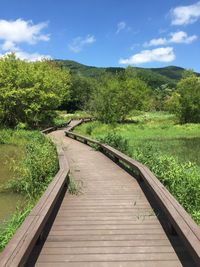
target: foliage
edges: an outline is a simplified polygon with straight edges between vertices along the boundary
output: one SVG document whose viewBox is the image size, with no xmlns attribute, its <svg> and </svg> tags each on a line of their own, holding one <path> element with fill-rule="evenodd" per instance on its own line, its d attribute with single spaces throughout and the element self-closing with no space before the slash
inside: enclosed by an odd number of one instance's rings
<svg viewBox="0 0 200 267">
<path fill-rule="evenodd" d="M 90 97 L 90 96 L 95 89 L 96 87 L 96 80 L 91 78 L 85 77 L 78 75 L 73 75 L 72 78 L 72 83 L 69 90 L 69 96 L 63 100 L 62 104 L 60 108 L 60 109 L 64 109 L 68 111 L 69 112 L 73 112 L 77 110 L 84 110 L 87 106 L 88 101 Z"/>
<path fill-rule="evenodd" d="M 179 115 L 181 122 L 186 123 L 191 122 L 195 123 L 199 123 L 200 121 L 200 78 L 192 74 L 193 75 L 188 75 L 185 77 L 177 84 L 178 92 L 180 95 L 179 100 L 179 104 L 180 106 L 178 110 Z"/>
<path fill-rule="evenodd" d="M 32 203 L 28 203 L 22 210 L 22 208 L 18 208 L 9 221 L 3 222 L 5 223 L 1 225 L 0 230 L 0 251 L 3 249 L 15 233 L 16 231 L 20 226 L 22 224 L 26 217 L 30 212 L 33 207 L 33 205 Z"/>
<path fill-rule="evenodd" d="M 54 111 L 61 103 L 64 96 L 66 97 L 70 83 L 70 76 L 68 71 L 62 70 L 53 63 L 49 61 L 35 62 L 29 63 L 16 58 L 14 54 L 9 54 L 0 59 L 0 123 L 6 126 L 14 127 L 20 123 L 24 123 L 30 127 L 35 127 L 42 124 L 48 124 L 54 116 Z"/>
<path fill-rule="evenodd" d="M 39 132 L 35 131 L 16 130 L 6 129 L 0 131 L 0 144 L 13 144 L 19 147 L 20 151 L 23 150 L 22 157 L 16 162 L 12 162 L 15 164 L 13 168 L 14 168 L 15 177 L 11 180 L 4 186 L 4 190 L 14 191 L 24 195 L 26 200 L 24 203 L 23 208 L 20 206 L 10 219 L 3 224 L 0 230 L 0 248 L 2 249 L 7 243 L 11 238 L 17 229 L 21 224 L 34 205 L 48 185 L 58 170 L 58 164 L 55 147 L 51 141 Z"/>
<path fill-rule="evenodd" d="M 179 104 L 180 94 L 176 91 L 172 93 L 171 96 L 167 96 L 165 100 L 164 107 L 164 109 L 170 112 L 175 114 L 178 113 L 179 115 L 180 111 L 180 102 Z"/>
<path fill-rule="evenodd" d="M 90 135 L 91 139 L 103 138 L 110 132 L 114 132 L 119 135 L 128 140 L 130 150 L 133 149 L 140 148 L 144 143 L 149 142 L 163 153 L 168 155 L 177 156 L 182 163 L 189 160 L 198 164 L 200 164 L 200 157 L 199 153 L 200 147 L 200 124 L 183 124 L 181 125 L 177 124 L 177 119 L 175 115 L 164 112 L 150 112 L 134 111 L 130 113 L 129 118 L 137 123 L 131 123 L 115 124 L 114 126 L 110 124 L 104 124 L 100 122 L 94 121 L 89 123 L 83 124 L 75 129 L 76 132 L 84 135 L 88 135 L 87 128 L 92 128 Z"/>
<path fill-rule="evenodd" d="M 51 141 L 47 138 L 38 132 L 34 132 L 31 139 L 25 146 L 25 157 L 14 169 L 15 173 L 15 177 L 13 180 L 9 181 L 7 185 L 7 189 L 20 193 L 24 194 L 26 196 L 30 199 L 37 199 L 46 188 L 58 169 L 58 165 L 55 147 Z"/>
<path fill-rule="evenodd" d="M 173 66 L 167 66 L 169 67 L 159 68 L 145 68 L 131 67 L 127 67 L 129 68 L 135 73 L 134 78 L 138 78 L 146 82 L 150 87 L 155 88 L 159 87 L 163 84 L 167 84 L 171 87 L 174 87 L 176 84 L 182 77 L 184 70 L 184 69 L 179 67 Z M 87 66 L 74 61 L 68 60 L 56 60 L 56 61 L 61 67 L 66 69 L 70 69 L 71 73 L 75 75 L 80 75 L 86 77 L 98 78 L 107 73 L 114 75 L 116 75 L 116 73 L 123 73 L 125 69 L 123 68 L 116 67 L 110 68 L 102 68 Z"/>
<path fill-rule="evenodd" d="M 80 185 L 77 183 L 72 175 L 69 176 L 69 181 L 68 190 L 70 194 L 75 195 L 79 194 L 80 192 Z"/>
<path fill-rule="evenodd" d="M 134 159 L 136 159 L 146 165 L 154 172 L 157 177 L 165 186 L 175 197 L 181 205 L 185 208 L 187 212 L 191 214 L 194 219 L 200 224 L 200 181 L 199 168 L 193 163 L 189 162 L 181 163 L 174 157 L 162 154 L 158 151 L 157 151 L 147 144 L 136 150 L 134 150 L 132 155 Z"/>
<path fill-rule="evenodd" d="M 107 123 L 114 123 L 118 121 L 123 121 L 127 114 L 134 108 L 140 109 L 145 106 L 146 100 L 148 96 L 148 88 L 145 83 L 137 79 L 125 79 L 120 76 L 114 79 L 109 75 L 102 77 L 102 80 L 100 80 L 99 85 L 97 89 L 94 93 L 91 100 L 90 105 L 90 109 L 96 118 L 101 121 Z"/>
<path fill-rule="evenodd" d="M 120 135 L 115 133 L 116 132 L 110 132 L 103 137 L 98 139 L 101 143 L 104 143 L 109 145 L 119 150 L 124 153 L 128 153 L 129 149 L 128 144 L 128 140 L 124 138 Z"/>
<path fill-rule="evenodd" d="M 165 110 L 165 104 L 168 98 L 173 94 L 174 90 L 175 89 L 169 88 L 168 84 L 165 84 L 161 85 L 162 86 L 156 88 L 153 92 L 154 100 L 154 105 L 153 105 L 155 109 L 156 110 L 158 111 Z"/>
<path fill-rule="evenodd" d="M 119 67 L 113 68 L 107 67 L 109 68 L 102 68 L 90 66 L 87 66 L 71 60 L 55 60 L 55 62 L 59 64 L 63 69 L 70 69 L 70 71 L 72 74 L 73 75 L 78 75 L 84 77 L 91 78 L 95 78 L 97 79 L 103 75 L 107 73 L 114 74 L 118 73 L 116 72 L 124 71 L 124 69 Z"/>
</svg>

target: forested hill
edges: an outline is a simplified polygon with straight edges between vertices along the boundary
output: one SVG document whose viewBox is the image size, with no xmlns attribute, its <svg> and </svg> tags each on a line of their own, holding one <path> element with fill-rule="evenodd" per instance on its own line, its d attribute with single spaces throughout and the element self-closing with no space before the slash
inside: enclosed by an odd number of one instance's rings
<svg viewBox="0 0 200 267">
<path fill-rule="evenodd" d="M 148 83 L 150 86 L 154 87 L 154 88 L 163 84 L 167 84 L 173 86 L 175 86 L 178 80 L 180 80 L 182 76 L 185 69 L 180 67 L 172 66 L 167 66 L 169 67 L 157 68 L 144 68 L 132 67 L 135 72 L 135 76 L 136 76 Z M 106 68 L 96 67 L 84 65 L 74 61 L 68 60 L 54 60 L 58 63 L 63 67 L 66 68 L 70 69 L 72 74 L 78 74 L 82 76 L 91 77 L 97 78 L 97 77 L 106 72 L 114 74 L 125 71 L 124 70 L 124 68 L 116 67 L 110 67 Z"/>
</svg>

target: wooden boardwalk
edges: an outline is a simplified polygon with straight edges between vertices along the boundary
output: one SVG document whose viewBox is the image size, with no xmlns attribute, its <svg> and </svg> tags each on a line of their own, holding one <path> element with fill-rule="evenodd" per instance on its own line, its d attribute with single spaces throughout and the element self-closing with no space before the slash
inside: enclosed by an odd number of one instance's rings
<svg viewBox="0 0 200 267">
<path fill-rule="evenodd" d="M 36 262 L 35 266 L 42 267 L 76 267 L 166 267 L 195 266 L 188 257 L 180 243 L 176 240 L 175 245 L 171 243 L 155 213 L 136 179 L 135 179 L 103 154 L 94 150 L 90 147 L 72 139 L 65 137 L 64 130 L 59 130 L 50 134 L 57 142 L 62 144 L 70 165 L 71 175 L 75 179 L 79 186 L 79 195 L 73 195 L 66 193 L 52 227 Z"/>
</svg>

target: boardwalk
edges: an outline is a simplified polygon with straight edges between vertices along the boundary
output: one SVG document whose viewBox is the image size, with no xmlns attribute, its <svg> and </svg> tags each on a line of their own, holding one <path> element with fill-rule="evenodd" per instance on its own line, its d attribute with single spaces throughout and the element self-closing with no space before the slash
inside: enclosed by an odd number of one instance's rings
<svg viewBox="0 0 200 267">
<path fill-rule="evenodd" d="M 59 130 L 50 134 L 57 143 L 61 143 L 64 147 L 65 152 L 70 164 L 71 174 L 79 185 L 79 195 L 74 195 L 66 194 L 45 243 L 37 260 L 36 266 L 41 267 L 60 267 L 64 266 L 73 267 L 147 267 L 165 267 L 194 266 L 188 259 L 183 247 L 176 241 L 176 247 L 173 247 L 161 225 L 156 215 L 137 181 L 130 175 L 108 158 L 101 153 L 94 150 L 88 146 L 64 136 L 64 130 Z M 176 251 L 184 255 L 186 259 L 181 263 Z"/>
</svg>

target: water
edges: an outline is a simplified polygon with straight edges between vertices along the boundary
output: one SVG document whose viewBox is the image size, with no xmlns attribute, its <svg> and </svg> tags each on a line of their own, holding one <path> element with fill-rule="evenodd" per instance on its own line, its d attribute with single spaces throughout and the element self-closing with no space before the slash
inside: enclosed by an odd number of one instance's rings
<svg viewBox="0 0 200 267">
<path fill-rule="evenodd" d="M 4 184 L 10 179 L 13 177 L 13 171 L 11 167 L 13 165 L 13 161 L 19 159 L 21 155 L 21 152 L 17 146 L 11 145 L 0 145 L 0 186 Z M 0 223 L 4 220 L 9 218 L 16 209 L 16 207 L 20 202 L 22 200 L 22 196 L 18 194 L 12 193 L 0 193 Z"/>
</svg>

